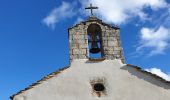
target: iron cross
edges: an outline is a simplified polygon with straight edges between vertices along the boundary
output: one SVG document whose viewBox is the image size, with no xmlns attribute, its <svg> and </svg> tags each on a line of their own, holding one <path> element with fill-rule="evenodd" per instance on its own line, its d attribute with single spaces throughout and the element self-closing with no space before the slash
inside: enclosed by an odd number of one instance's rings
<svg viewBox="0 0 170 100">
<path fill-rule="evenodd" d="M 90 9 L 91 11 L 91 15 L 93 15 L 93 9 L 98 9 L 98 7 L 93 7 L 91 3 L 90 6 L 91 7 L 87 7 L 84 9 Z"/>
</svg>

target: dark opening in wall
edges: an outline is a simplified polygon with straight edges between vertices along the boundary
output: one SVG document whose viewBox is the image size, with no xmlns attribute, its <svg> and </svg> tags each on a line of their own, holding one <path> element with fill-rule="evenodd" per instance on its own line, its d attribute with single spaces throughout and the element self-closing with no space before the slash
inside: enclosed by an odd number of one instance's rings
<svg viewBox="0 0 170 100">
<path fill-rule="evenodd" d="M 105 88 L 103 84 L 101 83 L 96 83 L 96 85 L 95 83 L 93 87 L 95 91 L 100 92 L 105 90 Z"/>
<path fill-rule="evenodd" d="M 105 77 L 103 77 L 97 78 L 99 77 L 92 79 L 90 83 L 91 83 L 92 88 L 92 92 L 93 96 L 102 97 L 107 95 L 107 87 L 105 86 L 107 86 Z"/>
</svg>

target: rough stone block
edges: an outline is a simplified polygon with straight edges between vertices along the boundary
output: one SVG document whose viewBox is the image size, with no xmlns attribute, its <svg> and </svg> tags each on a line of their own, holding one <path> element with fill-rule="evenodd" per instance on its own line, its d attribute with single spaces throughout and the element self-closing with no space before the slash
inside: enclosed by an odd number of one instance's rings
<svg viewBox="0 0 170 100">
<path fill-rule="evenodd" d="M 108 39 L 106 40 L 110 41 L 114 41 L 115 39 L 115 37 L 111 36 L 106 38 Z"/>
<path fill-rule="evenodd" d="M 105 36 L 108 37 L 110 36 L 110 33 L 109 32 L 105 32 Z"/>
<path fill-rule="evenodd" d="M 107 53 L 108 54 L 114 54 L 114 51 L 110 50 L 112 51 L 108 50 Z"/>
<path fill-rule="evenodd" d="M 71 47 L 70 48 L 74 49 L 78 49 L 79 48 L 79 44 L 73 43 L 70 44 Z"/>
<path fill-rule="evenodd" d="M 73 49 L 73 54 L 86 54 L 86 49 Z"/>
<path fill-rule="evenodd" d="M 117 50 L 115 50 L 114 53 L 115 54 L 117 55 L 118 53 L 118 55 L 121 54 L 121 51 Z"/>
<path fill-rule="evenodd" d="M 79 55 L 79 59 L 86 59 L 88 57 L 85 55 Z"/>
<path fill-rule="evenodd" d="M 114 30 L 110 30 L 110 32 L 109 36 L 111 37 L 115 37 L 116 35 L 116 34 Z"/>
<path fill-rule="evenodd" d="M 107 50 L 112 51 L 114 51 L 114 47 L 107 47 Z"/>
<path fill-rule="evenodd" d="M 116 56 L 114 57 L 118 59 L 121 58 L 120 54 L 116 54 L 118 55 L 114 55 Z"/>
<path fill-rule="evenodd" d="M 116 39 L 113 43 L 115 44 L 112 46 L 116 47 L 119 47 L 119 43 Z"/>
<path fill-rule="evenodd" d="M 115 59 L 115 55 L 111 54 L 107 56 L 107 59 L 111 59 L 111 60 Z"/>
<path fill-rule="evenodd" d="M 81 34 L 75 35 L 73 33 L 72 39 L 74 40 L 81 39 L 79 40 L 84 40 L 85 38 L 85 36 L 83 35 L 79 35 Z"/>
<path fill-rule="evenodd" d="M 72 59 L 79 59 L 79 55 L 74 55 L 73 54 Z"/>
<path fill-rule="evenodd" d="M 108 46 L 109 46 L 113 47 L 114 45 L 114 41 L 108 41 Z"/>
<path fill-rule="evenodd" d="M 103 41 L 107 41 L 108 37 L 107 39 L 107 36 L 103 36 L 102 39 Z"/>
<path fill-rule="evenodd" d="M 81 44 L 83 45 L 79 45 L 80 50 L 81 49 L 86 48 L 89 46 L 86 44 Z"/>
<path fill-rule="evenodd" d="M 75 44 L 81 44 L 81 45 L 86 43 L 86 41 L 84 40 L 73 40 L 72 43 Z"/>
<path fill-rule="evenodd" d="M 102 31 L 102 37 L 105 37 L 106 36 L 106 32 L 104 31 Z"/>
<path fill-rule="evenodd" d="M 84 38 L 86 40 L 88 40 L 88 35 L 85 35 Z"/>
<path fill-rule="evenodd" d="M 107 41 L 103 41 L 103 44 L 104 48 L 107 47 L 108 44 Z"/>
<path fill-rule="evenodd" d="M 121 47 L 115 47 L 114 50 L 119 51 L 123 50 L 122 49 Z"/>
</svg>

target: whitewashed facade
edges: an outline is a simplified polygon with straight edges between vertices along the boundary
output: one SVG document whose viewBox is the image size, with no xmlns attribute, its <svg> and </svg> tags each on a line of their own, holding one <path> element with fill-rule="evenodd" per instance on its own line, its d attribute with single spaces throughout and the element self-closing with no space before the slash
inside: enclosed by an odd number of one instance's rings
<svg viewBox="0 0 170 100">
<path fill-rule="evenodd" d="M 69 67 L 59 71 L 57 71 L 49 75 L 25 89 L 19 92 L 11 97 L 12 100 L 170 100 L 170 82 L 167 81 L 155 75 L 148 72 L 144 71 L 138 67 L 131 65 L 127 65 L 124 58 L 122 46 L 121 45 L 119 27 L 113 27 L 109 25 L 104 23 L 99 19 L 91 15 L 88 20 L 80 23 L 70 28 L 69 29 L 70 56 L 70 63 Z M 92 42 L 100 41 L 96 44 L 101 46 L 96 49 L 100 49 L 101 54 L 100 58 L 92 58 L 90 55 L 90 51 L 89 42 Z M 88 34 L 97 32 L 101 33 L 95 37 L 100 40 L 89 40 Z M 90 47 L 94 49 L 94 46 Z"/>
<path fill-rule="evenodd" d="M 124 64 L 119 60 L 106 60 L 101 62 L 95 63 L 90 62 L 86 59 L 82 60 L 73 60 L 73 61 L 70 67 L 64 70 L 59 74 L 55 75 L 51 78 L 41 82 L 41 84 L 37 85 L 32 88 L 25 91 L 24 92 L 14 96 L 13 100 L 169 100 L 170 98 L 170 84 L 166 83 L 165 83 L 154 77 L 145 73 L 138 71 L 136 68 L 128 66 Z M 96 94 L 93 88 L 92 82 L 97 83 L 99 82 L 103 84 L 105 88 L 104 93 L 102 93 L 100 97 Z"/>
</svg>

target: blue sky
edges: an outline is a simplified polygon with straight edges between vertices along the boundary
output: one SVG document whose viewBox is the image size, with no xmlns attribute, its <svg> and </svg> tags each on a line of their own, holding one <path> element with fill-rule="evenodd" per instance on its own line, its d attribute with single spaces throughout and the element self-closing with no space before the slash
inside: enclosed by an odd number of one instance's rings
<svg viewBox="0 0 170 100">
<path fill-rule="evenodd" d="M 69 65 L 69 53 L 68 36 L 67 29 L 79 21 L 84 20 L 88 17 L 89 12 L 84 10 L 84 8 L 91 3 L 94 5 L 99 7 L 99 9 L 95 10 L 95 14 L 104 21 L 108 23 L 113 25 L 115 24 L 120 26 L 121 30 L 121 35 L 122 43 L 126 60 L 126 63 L 140 66 L 141 67 L 146 70 L 159 75 L 170 81 L 170 60 L 169 62 L 170 56 L 170 23 L 170 1 L 166 0 L 130 0 L 132 1 L 124 0 L 78 0 L 73 1 L 67 0 L 0 0 L 0 100 L 9 100 L 9 96 L 21 90 L 40 79 L 46 75 L 68 65 Z"/>
</svg>

